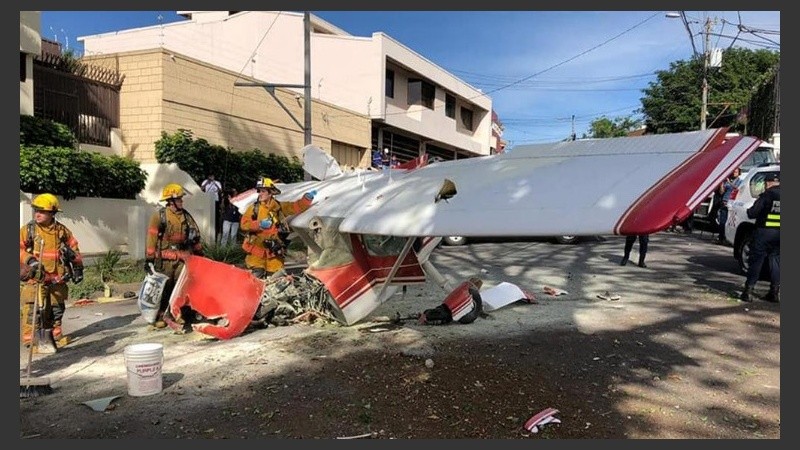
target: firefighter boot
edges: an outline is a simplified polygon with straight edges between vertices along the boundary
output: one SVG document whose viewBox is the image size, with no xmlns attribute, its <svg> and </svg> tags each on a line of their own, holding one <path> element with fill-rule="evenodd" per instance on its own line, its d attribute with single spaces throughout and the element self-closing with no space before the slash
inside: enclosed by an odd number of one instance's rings
<svg viewBox="0 0 800 450">
<path fill-rule="evenodd" d="M 53 337 L 53 329 L 37 329 L 37 335 L 36 354 L 53 354 L 57 352 L 57 347 L 55 341 Z"/>
<path fill-rule="evenodd" d="M 753 302 L 752 297 L 753 293 L 752 290 L 752 286 L 745 286 L 742 292 L 739 297 L 739 300 L 743 302 Z"/>
<path fill-rule="evenodd" d="M 54 340 L 57 341 L 61 339 L 62 337 L 62 330 L 60 322 L 56 322 L 53 326 L 52 331 Z"/>
</svg>

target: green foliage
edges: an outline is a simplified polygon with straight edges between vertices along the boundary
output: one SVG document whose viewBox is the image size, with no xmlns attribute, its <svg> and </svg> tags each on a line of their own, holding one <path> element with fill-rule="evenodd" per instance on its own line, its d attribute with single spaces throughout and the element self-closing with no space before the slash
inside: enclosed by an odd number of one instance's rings
<svg viewBox="0 0 800 450">
<path fill-rule="evenodd" d="M 98 291 L 103 291 L 104 285 L 97 273 L 87 274 L 88 270 L 84 274 L 84 280 L 79 284 L 69 284 L 69 298 L 75 300 L 87 298 L 91 298 Z"/>
<path fill-rule="evenodd" d="M 66 125 L 49 120 L 27 115 L 20 115 L 20 145 L 27 146 L 40 146 L 77 148 L 78 144 L 77 139 L 70 129 Z"/>
<path fill-rule="evenodd" d="M 138 261 L 122 257 L 122 253 L 112 250 L 94 263 L 86 267 L 84 271 L 84 280 L 78 284 L 69 283 L 69 295 L 70 299 L 92 298 L 98 296 L 104 289 L 106 284 L 122 283 L 124 284 L 141 282 L 144 278 L 143 261 Z"/>
<path fill-rule="evenodd" d="M 20 190 L 34 194 L 48 192 L 59 195 L 68 200 L 77 197 L 96 197 L 134 199 L 145 186 L 147 175 L 136 161 L 114 155 L 110 156 L 80 151 L 69 148 L 45 146 L 20 146 Z"/>
<path fill-rule="evenodd" d="M 746 124 L 746 134 L 758 137 L 763 140 L 767 140 L 771 137 L 773 132 L 779 131 L 778 123 L 776 123 L 776 109 L 778 108 L 776 92 L 779 88 L 777 84 L 778 78 L 778 67 L 776 66 L 767 82 L 757 88 L 754 93 L 751 99 Z"/>
<path fill-rule="evenodd" d="M 230 243 L 226 245 L 218 244 L 210 244 L 203 242 L 203 248 L 204 256 L 215 261 L 223 262 L 228 264 L 235 265 L 243 264 L 245 259 L 246 254 L 239 243 Z"/>
<path fill-rule="evenodd" d="M 94 267 L 96 268 L 100 275 L 101 280 L 108 281 L 113 275 L 115 268 L 120 261 L 122 256 L 121 252 L 114 250 L 109 250 L 100 260 L 95 263 Z"/>
<path fill-rule="evenodd" d="M 301 181 L 303 177 L 302 163 L 295 155 L 291 158 L 273 154 L 266 154 L 258 149 L 236 152 L 218 145 L 213 145 L 204 139 L 194 139 L 193 134 L 190 130 L 181 129 L 172 135 L 162 132 L 161 137 L 155 144 L 155 155 L 158 163 L 175 163 L 199 184 L 212 172 L 225 188 L 234 188 L 241 192 L 253 188 L 257 179 L 265 176 L 287 183 Z"/>
<path fill-rule="evenodd" d="M 630 117 L 617 117 L 612 120 L 604 116 L 591 122 L 589 130 L 590 134 L 584 137 L 600 138 L 619 137 L 625 136 L 631 131 L 635 130 L 641 126 L 641 122 Z"/>
<path fill-rule="evenodd" d="M 773 70 L 780 58 L 780 53 L 768 50 L 754 50 L 738 48 L 731 48 L 723 51 L 722 68 L 708 68 L 706 78 L 708 82 L 707 117 L 707 128 L 731 127 L 731 131 L 743 131 L 744 124 L 737 121 L 737 117 L 746 109 L 755 90 L 770 80 Z M 664 133 L 696 130 L 700 128 L 700 114 L 702 102 L 703 59 L 702 55 L 687 61 L 682 60 L 671 63 L 669 70 L 657 72 L 657 81 L 652 82 L 643 90 L 642 107 L 648 131 L 652 133 Z"/>
</svg>

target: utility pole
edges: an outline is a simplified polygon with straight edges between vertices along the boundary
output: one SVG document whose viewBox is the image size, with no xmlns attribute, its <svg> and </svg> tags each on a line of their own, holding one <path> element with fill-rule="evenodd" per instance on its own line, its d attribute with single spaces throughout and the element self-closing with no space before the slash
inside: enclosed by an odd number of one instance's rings
<svg viewBox="0 0 800 450">
<path fill-rule="evenodd" d="M 310 145 L 312 141 L 311 114 L 312 103 L 311 94 L 311 75 L 310 38 L 311 30 L 310 13 L 306 10 L 304 13 L 304 84 L 300 85 L 296 84 L 284 84 L 253 82 L 234 82 L 234 86 L 239 87 L 261 87 L 265 88 L 269 94 L 274 96 L 275 87 L 296 88 L 304 88 L 304 124 L 302 125 L 304 132 L 304 145 Z M 299 122 L 292 114 L 292 118 L 299 127 Z M 284 106 L 284 110 L 288 113 L 288 109 Z M 296 100 L 299 102 L 299 95 Z"/>
<path fill-rule="evenodd" d="M 574 113 L 571 117 L 572 123 L 572 129 L 571 136 L 570 136 L 572 141 L 575 141 L 576 139 L 575 126 L 575 116 Z"/>
<path fill-rule="evenodd" d="M 310 145 L 312 142 L 311 115 L 312 100 L 311 99 L 311 63 L 310 44 L 311 24 L 309 11 L 305 11 L 304 14 L 304 145 Z"/>
<path fill-rule="evenodd" d="M 705 130 L 707 126 L 708 84 L 708 68 L 710 64 L 711 49 L 710 48 L 710 34 L 717 19 L 707 18 L 703 24 L 703 28 L 700 33 L 704 35 L 703 46 L 703 63 L 701 112 L 700 115 L 700 129 Z M 693 50 L 693 55 L 697 56 L 697 52 L 694 43 L 694 36 L 689 25 L 691 23 L 700 23 L 699 21 L 691 20 L 687 20 L 685 12 L 681 11 L 680 13 L 670 12 L 666 13 L 666 18 L 681 18 L 689 35 Z"/>
<path fill-rule="evenodd" d="M 706 130 L 706 124 L 708 96 L 708 82 L 707 78 L 710 55 L 710 34 L 713 23 L 712 18 L 706 18 L 704 26 L 704 44 L 703 48 L 704 52 L 703 57 L 703 69 L 702 92 L 702 100 L 701 113 L 700 130 Z"/>
</svg>

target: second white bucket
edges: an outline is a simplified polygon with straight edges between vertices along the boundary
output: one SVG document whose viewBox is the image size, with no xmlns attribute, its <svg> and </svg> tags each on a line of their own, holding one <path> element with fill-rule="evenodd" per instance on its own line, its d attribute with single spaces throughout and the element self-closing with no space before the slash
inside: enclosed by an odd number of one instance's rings
<svg viewBox="0 0 800 450">
<path fill-rule="evenodd" d="M 128 394 L 132 396 L 144 396 L 156 394 L 162 391 L 162 383 L 163 345 L 156 343 L 140 343 L 126 346 L 123 353 L 127 370 Z"/>
</svg>

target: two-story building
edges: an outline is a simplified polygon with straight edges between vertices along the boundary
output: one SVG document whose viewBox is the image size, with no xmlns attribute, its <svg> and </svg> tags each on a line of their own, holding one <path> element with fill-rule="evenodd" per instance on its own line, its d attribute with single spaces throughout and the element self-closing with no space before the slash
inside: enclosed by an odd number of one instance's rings
<svg viewBox="0 0 800 450">
<path fill-rule="evenodd" d="M 384 33 L 377 32 L 368 37 L 354 36 L 311 14 L 310 56 L 311 96 L 314 101 L 328 106 L 329 111 L 313 111 L 312 130 L 314 143 L 352 164 L 369 165 L 369 149 L 387 150 L 403 161 L 425 153 L 448 160 L 490 154 L 490 148 L 497 148 L 497 136 L 492 133 L 492 99 Z M 303 13 L 281 11 L 178 11 L 188 20 L 178 22 L 77 38 L 84 43 L 85 56 L 97 64 L 101 59 L 112 65 L 119 55 L 143 54 L 157 49 L 164 51 L 163 61 L 168 65 L 170 55 L 201 65 L 219 67 L 230 73 L 231 103 L 254 95 L 253 88 L 233 87 L 234 79 L 255 80 L 266 83 L 303 85 L 305 69 L 304 52 L 305 48 Z M 291 144 L 298 150 L 301 146 L 294 133 L 302 130 L 302 122 L 281 119 L 283 133 L 275 132 L 269 135 L 278 140 L 282 135 L 292 135 Z M 319 131 L 338 126 L 340 136 L 350 134 L 346 139 L 319 139 Z M 303 88 L 289 88 L 295 99 L 282 100 L 289 107 L 302 106 Z M 366 137 L 356 137 L 363 127 L 352 123 L 354 115 L 368 118 L 369 126 Z M 224 130 L 209 134 L 196 133 L 212 142 L 220 144 Z M 194 92 L 195 100 L 201 100 L 205 93 Z M 149 84 L 148 89 L 160 89 L 156 84 Z M 125 71 L 126 84 L 132 80 Z M 277 115 L 262 120 L 275 120 Z"/>
</svg>

